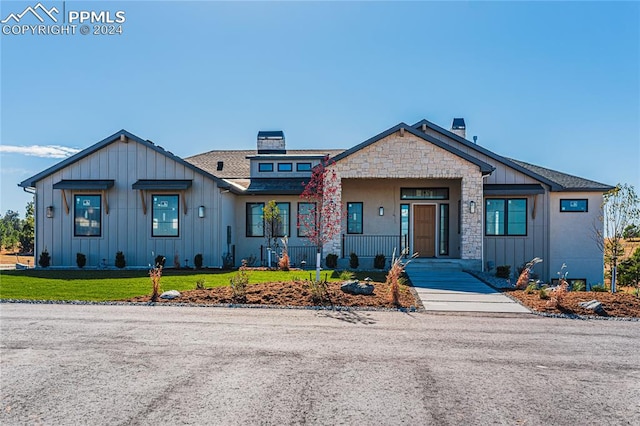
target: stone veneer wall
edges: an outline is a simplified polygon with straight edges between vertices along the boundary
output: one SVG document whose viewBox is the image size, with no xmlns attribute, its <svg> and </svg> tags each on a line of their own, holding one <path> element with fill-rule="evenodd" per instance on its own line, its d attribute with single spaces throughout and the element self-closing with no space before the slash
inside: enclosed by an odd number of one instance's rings
<svg viewBox="0 0 640 426">
<path fill-rule="evenodd" d="M 414 178 L 429 179 L 433 178 L 462 179 L 461 246 L 461 259 L 481 260 L 482 256 L 483 229 L 482 225 L 483 211 L 483 178 L 478 166 L 443 149 L 406 132 L 401 136 L 399 131 L 377 142 L 362 149 L 330 166 L 337 174 L 339 179 L 376 178 Z M 325 253 L 339 253 L 341 241 L 340 234 L 324 246 Z M 476 212 L 472 215 L 469 210 L 470 201 L 476 202 Z M 334 194 L 334 201 L 341 201 L 341 191 L 339 187 Z"/>
</svg>

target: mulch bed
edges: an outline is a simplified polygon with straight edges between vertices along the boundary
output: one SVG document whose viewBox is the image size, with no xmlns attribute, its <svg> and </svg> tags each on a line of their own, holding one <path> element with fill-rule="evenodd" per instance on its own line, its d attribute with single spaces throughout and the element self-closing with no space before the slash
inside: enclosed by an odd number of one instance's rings
<svg viewBox="0 0 640 426">
<path fill-rule="evenodd" d="M 381 308 L 407 308 L 420 306 L 410 289 L 405 285 L 400 286 L 400 296 L 399 305 L 395 305 L 389 301 L 389 284 L 372 282 L 375 288 L 373 295 L 353 295 L 343 292 L 340 288 L 341 282 L 328 282 L 328 297 L 322 304 L 314 301 L 307 282 L 295 282 L 275 282 L 251 284 L 247 287 L 246 298 L 242 300 L 233 299 L 231 288 L 227 286 L 207 289 L 182 291 L 180 297 L 172 300 L 159 299 L 158 303 L 165 304 L 178 303 L 201 304 L 243 304 L 292 306 L 307 307 L 322 305 L 327 306 Z M 152 296 L 148 295 L 126 300 L 132 302 L 150 302 Z"/>
<path fill-rule="evenodd" d="M 590 310 L 585 309 L 579 306 L 579 302 L 587 302 L 595 299 L 602 303 L 606 314 L 600 316 L 615 317 L 627 317 L 640 318 L 640 299 L 633 295 L 626 293 L 584 292 L 568 292 L 558 307 L 554 307 L 550 301 L 541 299 L 538 293 L 528 294 L 521 290 L 502 290 L 507 294 L 517 299 L 525 305 L 535 311 L 554 314 L 574 314 L 586 316 L 599 316 L 599 315 Z"/>
</svg>

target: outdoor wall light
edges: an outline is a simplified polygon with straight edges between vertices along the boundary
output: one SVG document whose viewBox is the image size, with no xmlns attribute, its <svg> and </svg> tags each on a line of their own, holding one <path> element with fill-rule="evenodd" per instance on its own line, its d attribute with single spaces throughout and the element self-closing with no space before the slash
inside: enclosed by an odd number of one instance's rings
<svg viewBox="0 0 640 426">
<path fill-rule="evenodd" d="M 470 209 L 470 213 L 474 214 L 476 211 L 476 205 L 475 201 L 470 201 L 469 206 Z"/>
<path fill-rule="evenodd" d="M 200 218 L 204 218 L 205 216 L 205 207 L 203 206 L 199 206 L 198 209 L 198 217 Z"/>
<path fill-rule="evenodd" d="M 54 207 L 52 206 L 47 206 L 46 209 L 46 217 L 49 218 L 53 218 L 54 216 Z"/>
<path fill-rule="evenodd" d="M 385 207 L 381 206 L 379 208 L 379 216 L 383 216 L 384 214 L 384 208 Z"/>
</svg>

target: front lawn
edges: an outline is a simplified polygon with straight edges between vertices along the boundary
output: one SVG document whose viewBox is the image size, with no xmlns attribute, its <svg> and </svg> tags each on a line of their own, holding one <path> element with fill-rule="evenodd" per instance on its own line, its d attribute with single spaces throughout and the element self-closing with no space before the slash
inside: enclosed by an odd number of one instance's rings
<svg viewBox="0 0 640 426">
<path fill-rule="evenodd" d="M 111 270 L 107 271 L 85 270 L 34 270 L 0 271 L 0 299 L 52 300 L 115 301 L 151 294 L 151 282 L 147 271 Z M 230 279 L 236 272 L 232 271 L 179 270 L 165 269 L 161 281 L 161 289 L 183 291 L 195 289 L 197 280 L 204 280 L 207 288 L 228 286 Z M 315 278 L 315 271 L 272 271 L 250 270 L 249 275 L 250 284 L 273 282 L 284 282 Z M 384 273 L 380 272 L 357 273 L 357 278 L 362 279 L 369 275 L 374 281 L 384 281 Z M 322 277 L 327 277 L 329 281 L 339 281 L 339 277 L 330 270 L 322 271 Z"/>
</svg>

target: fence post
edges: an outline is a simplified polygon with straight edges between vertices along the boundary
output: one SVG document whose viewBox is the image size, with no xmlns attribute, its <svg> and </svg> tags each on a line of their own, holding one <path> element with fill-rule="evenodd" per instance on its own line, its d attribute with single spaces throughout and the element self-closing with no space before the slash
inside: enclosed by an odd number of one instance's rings
<svg viewBox="0 0 640 426">
<path fill-rule="evenodd" d="M 341 258 L 344 258 L 345 256 L 345 244 L 346 238 L 345 234 L 342 234 L 341 239 Z"/>
</svg>

